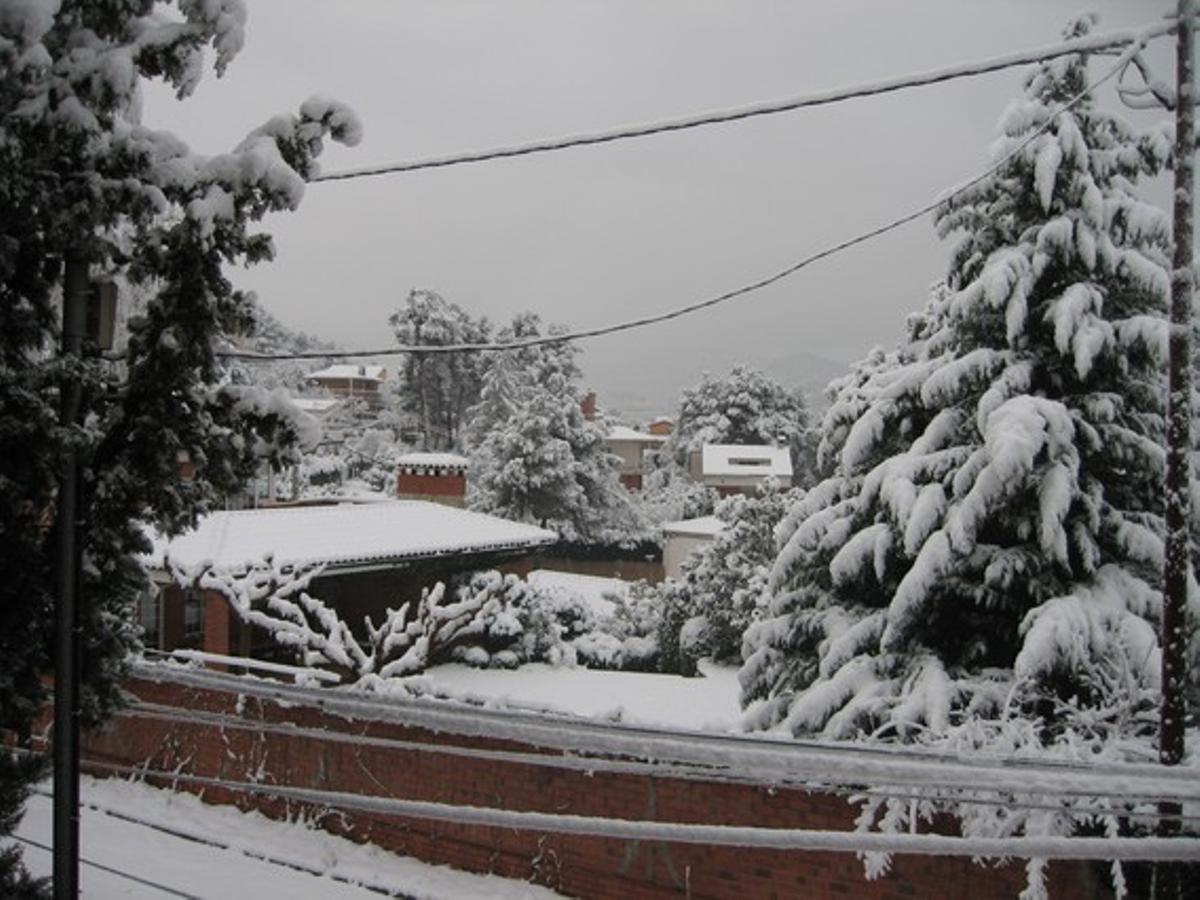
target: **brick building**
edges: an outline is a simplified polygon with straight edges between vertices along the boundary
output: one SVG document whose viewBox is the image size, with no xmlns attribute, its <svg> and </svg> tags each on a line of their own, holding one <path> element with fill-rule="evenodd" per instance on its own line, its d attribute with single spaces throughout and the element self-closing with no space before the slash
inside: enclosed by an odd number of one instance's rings
<svg viewBox="0 0 1200 900">
<path fill-rule="evenodd" d="M 399 499 L 424 500 L 460 508 L 465 505 L 466 482 L 468 463 L 467 457 L 451 453 L 414 452 L 401 455 L 397 460 L 396 494 Z"/>
<path fill-rule="evenodd" d="M 387 608 L 419 597 L 422 589 L 464 573 L 501 566 L 521 566 L 532 552 L 557 540 L 557 535 L 547 530 L 429 502 L 408 500 L 301 507 L 276 507 L 212 513 L 201 520 L 193 531 L 159 543 L 151 563 L 156 588 L 140 604 L 141 625 L 147 630 L 145 645 L 166 651 L 191 647 L 213 653 L 289 661 L 289 654 L 264 633 L 243 624 L 219 591 L 197 587 L 195 578 L 206 569 L 220 573 L 245 572 L 269 559 L 278 568 L 324 565 L 307 592 L 329 605 L 356 631 L 365 631 L 364 618 L 371 615 L 377 622 Z"/>
</svg>

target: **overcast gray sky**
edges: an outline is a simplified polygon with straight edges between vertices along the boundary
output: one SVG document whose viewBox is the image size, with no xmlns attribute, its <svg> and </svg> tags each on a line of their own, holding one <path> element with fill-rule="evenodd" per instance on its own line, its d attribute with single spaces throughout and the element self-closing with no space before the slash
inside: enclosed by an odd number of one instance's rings
<svg viewBox="0 0 1200 900">
<path fill-rule="evenodd" d="M 910 210 L 984 167 L 999 114 L 1020 89 L 1021 69 L 876 98 L 616 144 L 443 170 L 310 185 L 300 211 L 268 220 L 278 258 L 234 277 L 286 323 L 352 348 L 391 342 L 387 316 L 413 287 L 433 289 L 477 315 L 502 320 L 525 308 L 580 328 L 680 306 L 770 274 L 806 254 Z M 365 139 L 353 150 L 334 146 L 321 161 L 327 171 L 500 145 L 796 95 L 1051 43 L 1069 17 L 1086 8 L 1101 13 L 1101 31 L 1157 20 L 1173 4 L 1160 0 L 829 0 L 820 3 L 688 0 L 251 0 L 246 47 L 222 80 L 209 75 L 183 104 L 158 88 L 147 92 L 144 121 L 176 132 L 201 153 L 225 151 L 273 113 L 294 110 L 310 94 L 321 93 L 349 102 L 365 122 Z M 585 378 L 609 405 L 637 413 L 668 407 L 680 388 L 736 362 L 820 375 L 900 337 L 905 315 L 923 304 L 929 284 L 945 273 L 946 253 L 926 219 L 811 268 L 760 293 L 685 320 L 583 343 Z M 1152 55 L 1162 78 L 1173 75 L 1165 41 Z"/>
</svg>

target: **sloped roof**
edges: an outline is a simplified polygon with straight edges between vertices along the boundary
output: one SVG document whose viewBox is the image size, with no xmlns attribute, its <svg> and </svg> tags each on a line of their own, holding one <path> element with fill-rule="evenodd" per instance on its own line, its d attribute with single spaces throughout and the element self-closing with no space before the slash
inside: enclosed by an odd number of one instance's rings
<svg viewBox="0 0 1200 900">
<path fill-rule="evenodd" d="M 789 449 L 761 445 L 706 444 L 702 447 L 702 475 L 719 477 L 738 476 L 774 477 L 790 479 L 793 473 Z"/>
<path fill-rule="evenodd" d="M 728 524 L 715 516 L 710 515 L 691 519 L 662 523 L 660 527 L 664 534 L 694 536 L 713 537 L 726 529 Z"/>
<path fill-rule="evenodd" d="M 307 379 L 347 379 L 351 378 L 381 381 L 385 378 L 385 367 L 374 365 L 335 364 L 326 368 L 308 374 Z"/>
<path fill-rule="evenodd" d="M 540 528 L 425 501 L 398 500 L 364 504 L 267 508 L 213 513 L 201 519 L 197 528 L 158 546 L 163 552 L 153 563 L 169 562 L 190 570 L 207 563 L 219 568 L 233 568 L 260 562 L 270 554 L 278 565 L 325 563 L 332 567 L 394 562 L 423 558 L 531 548 L 557 541 L 557 534 Z"/>
<path fill-rule="evenodd" d="M 608 431 L 606 438 L 613 441 L 636 441 L 650 443 L 661 443 L 667 441 L 667 435 L 655 435 L 638 431 L 627 426 L 619 425 L 614 425 Z"/>
</svg>

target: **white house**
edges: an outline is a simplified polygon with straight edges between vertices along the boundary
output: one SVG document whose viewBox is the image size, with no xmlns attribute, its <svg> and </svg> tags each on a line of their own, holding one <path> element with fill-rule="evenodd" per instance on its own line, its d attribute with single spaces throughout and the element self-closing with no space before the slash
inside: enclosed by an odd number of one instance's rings
<svg viewBox="0 0 1200 900">
<path fill-rule="evenodd" d="M 794 480 L 789 448 L 760 445 L 705 444 L 700 452 L 693 452 L 689 460 L 690 475 L 694 480 L 715 488 L 722 497 L 734 493 L 753 494 L 767 479 L 774 479 L 781 488 L 790 488 Z"/>
<path fill-rule="evenodd" d="M 618 472 L 621 483 L 631 490 L 641 490 L 643 473 L 648 470 L 650 457 L 661 448 L 668 438 L 664 435 L 657 435 L 638 431 L 627 426 L 617 425 L 611 427 L 605 437 L 605 443 L 608 451 L 620 457 Z"/>
</svg>

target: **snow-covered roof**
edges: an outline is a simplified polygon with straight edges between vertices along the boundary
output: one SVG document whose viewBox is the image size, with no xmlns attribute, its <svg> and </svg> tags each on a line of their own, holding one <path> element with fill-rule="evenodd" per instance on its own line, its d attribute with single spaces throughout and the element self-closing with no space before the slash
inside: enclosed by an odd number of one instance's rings
<svg viewBox="0 0 1200 900">
<path fill-rule="evenodd" d="M 446 468 L 466 468 L 469 464 L 469 460 L 464 456 L 452 453 L 438 452 L 411 452 L 400 455 L 396 461 L 399 467 Z"/>
<path fill-rule="evenodd" d="M 764 445 L 704 444 L 702 450 L 702 473 L 706 476 L 749 476 L 791 478 L 793 473 L 789 449 Z"/>
<path fill-rule="evenodd" d="M 660 527 L 664 534 L 711 537 L 715 536 L 727 528 L 728 524 L 715 516 L 710 515 L 691 519 L 662 523 Z"/>
<path fill-rule="evenodd" d="M 371 365 L 335 364 L 324 369 L 310 373 L 307 377 L 311 379 L 363 379 L 380 381 L 384 380 L 385 368 L 381 366 Z"/>
<path fill-rule="evenodd" d="M 425 501 L 397 500 L 385 502 L 323 506 L 281 507 L 212 513 L 200 520 L 197 528 L 165 543 L 165 554 L 154 561 L 166 559 L 189 570 L 208 562 L 219 568 L 258 563 L 269 553 L 278 565 L 324 563 L 333 567 L 399 561 L 421 558 L 531 548 L 557 541 L 557 534 L 540 528 Z"/>
<path fill-rule="evenodd" d="M 608 430 L 607 439 L 613 441 L 634 441 L 650 443 L 659 443 L 667 441 L 667 437 L 663 435 L 655 435 L 638 431 L 627 426 L 615 425 Z"/>
</svg>

